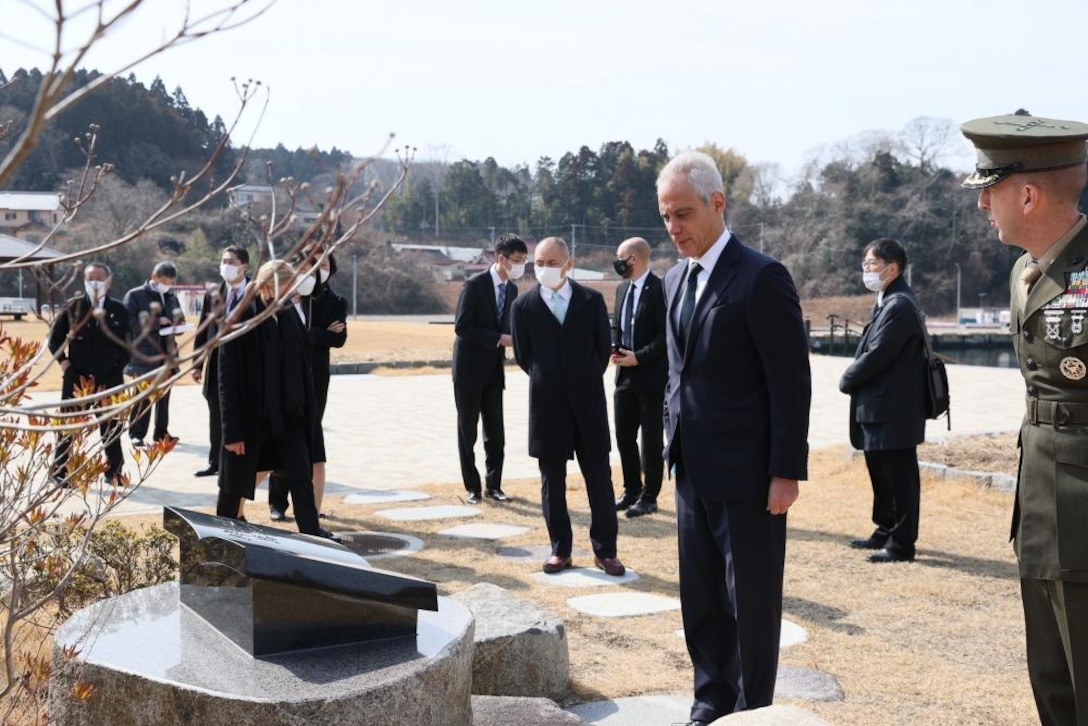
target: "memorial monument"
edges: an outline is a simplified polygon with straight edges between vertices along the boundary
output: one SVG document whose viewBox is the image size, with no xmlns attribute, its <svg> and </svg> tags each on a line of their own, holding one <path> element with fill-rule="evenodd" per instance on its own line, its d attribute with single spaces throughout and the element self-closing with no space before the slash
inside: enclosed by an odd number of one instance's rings
<svg viewBox="0 0 1088 726">
<path fill-rule="evenodd" d="M 239 725 L 382 723 L 442 724 L 471 722 L 470 698 L 473 628 L 472 614 L 464 607 L 438 595 L 433 583 L 372 568 L 365 559 L 331 541 L 169 507 L 164 509 L 164 524 L 180 541 L 179 582 L 135 591 L 98 603 L 74 615 L 57 632 L 54 643 L 56 673 L 50 690 L 50 722 L 57 724 L 144 724 L 228 723 Z M 95 694 L 84 703 L 69 696 L 76 683 L 93 685 Z M 59 655 L 66 646 L 80 651 L 68 662 Z"/>
</svg>

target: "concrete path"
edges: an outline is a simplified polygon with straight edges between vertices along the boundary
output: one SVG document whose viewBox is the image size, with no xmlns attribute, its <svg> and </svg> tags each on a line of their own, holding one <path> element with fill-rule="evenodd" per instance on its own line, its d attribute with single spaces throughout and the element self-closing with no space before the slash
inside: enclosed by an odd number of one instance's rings
<svg viewBox="0 0 1088 726">
<path fill-rule="evenodd" d="M 324 428 L 328 455 L 328 493 L 332 496 L 392 489 L 407 489 L 424 483 L 447 483 L 460 490 L 452 383 L 449 374 L 389 377 L 368 375 L 333 376 Z M 151 477 L 120 506 L 118 513 L 156 513 L 164 503 L 189 508 L 215 506 L 216 478 L 194 478 L 193 473 L 204 466 L 208 448 L 206 437 L 207 408 L 197 386 L 179 386 L 172 393 L 170 430 L 182 439 L 174 451 L 164 459 Z M 930 441 L 958 434 L 1016 431 L 1023 413 L 1024 386 L 1017 370 L 963 366 L 948 367 L 952 400 L 952 431 L 946 431 L 944 420 L 928 422 L 927 436 Z M 848 442 L 847 397 L 838 392 L 838 380 L 850 359 L 815 355 L 810 359 L 814 381 L 809 445 L 814 449 Z M 536 461 L 527 455 L 527 376 L 511 369 L 506 377 L 505 414 L 507 444 L 505 478 L 530 478 L 538 476 Z M 610 408 L 613 375 L 606 375 Z M 482 445 L 478 444 L 478 459 L 482 467 Z M 613 464 L 618 464 L 618 453 L 613 449 Z M 258 498 L 266 497 L 266 489 L 260 489 Z M 126 441 L 126 457 L 132 458 Z"/>
</svg>

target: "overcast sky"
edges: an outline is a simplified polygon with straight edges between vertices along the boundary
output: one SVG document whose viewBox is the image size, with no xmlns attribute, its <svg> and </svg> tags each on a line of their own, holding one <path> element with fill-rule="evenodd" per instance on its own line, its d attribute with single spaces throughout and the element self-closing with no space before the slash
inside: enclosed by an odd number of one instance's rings
<svg viewBox="0 0 1088 726">
<path fill-rule="evenodd" d="M 159 74 L 170 91 L 180 85 L 191 103 L 211 116 L 232 117 L 237 105 L 230 77 L 260 79 L 271 91 L 271 103 L 254 139 L 255 146 L 338 147 L 362 156 L 379 148 L 390 131 L 425 157 L 484 159 L 491 155 L 507 167 L 618 139 L 649 149 L 660 136 L 673 151 L 710 141 L 739 151 L 751 162 L 777 163 L 790 175 L 819 148 L 873 130 L 897 131 L 920 115 L 961 121 L 1026 108 L 1038 115 L 1088 121 L 1088 66 L 1083 49 L 1088 7 L 1086 0 L 911 0 L 708 0 L 704 2 L 625 0 L 363 2 L 343 0 L 279 0 L 267 13 L 245 27 L 180 48 L 140 65 L 134 73 L 147 85 Z M 26 6 L 51 7 L 54 0 L 0 0 L 0 66 L 9 76 L 17 67 L 46 66 L 52 42 L 50 24 Z M 106 72 L 131 59 L 135 50 L 176 29 L 180 0 L 148 0 L 115 40 L 107 40 L 86 64 Z M 970 165 L 968 146 L 943 161 L 959 169 Z M 193 0 L 194 13 L 223 2 Z"/>
</svg>

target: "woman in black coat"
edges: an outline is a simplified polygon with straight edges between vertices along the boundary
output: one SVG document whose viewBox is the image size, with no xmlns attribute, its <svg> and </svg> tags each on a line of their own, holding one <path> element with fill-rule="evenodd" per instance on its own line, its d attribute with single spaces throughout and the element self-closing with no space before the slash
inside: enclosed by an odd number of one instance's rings
<svg viewBox="0 0 1088 726">
<path fill-rule="evenodd" d="M 302 300 L 307 314 L 315 399 L 313 466 L 313 486 L 317 510 L 321 511 L 326 478 L 326 456 L 322 424 L 327 401 L 330 378 L 330 349 L 344 347 L 347 336 L 346 320 L 347 300 L 330 288 L 328 280 L 338 271 L 335 259 L 331 253 L 318 262 L 318 281 L 312 294 Z"/>
<path fill-rule="evenodd" d="M 319 527 L 312 482 L 314 397 L 309 342 L 297 295 L 281 306 L 275 302 L 293 283 L 295 269 L 281 259 L 263 264 L 253 283 L 258 297 L 245 311 L 234 313 L 243 319 L 258 315 L 269 306 L 277 304 L 278 310 L 251 332 L 223 346 L 219 358 L 219 386 L 224 448 L 219 483 L 218 516 L 237 518 L 241 499 L 253 499 L 257 472 L 274 471 L 286 483 L 294 504 L 299 532 L 328 537 L 333 535 Z"/>
</svg>

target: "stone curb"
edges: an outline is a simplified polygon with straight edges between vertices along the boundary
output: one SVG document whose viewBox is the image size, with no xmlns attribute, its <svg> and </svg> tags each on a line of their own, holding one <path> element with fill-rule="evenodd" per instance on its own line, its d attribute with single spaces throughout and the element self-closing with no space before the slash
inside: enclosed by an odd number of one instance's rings
<svg viewBox="0 0 1088 726">
<path fill-rule="evenodd" d="M 928 462 L 919 460 L 918 464 L 920 472 L 928 473 L 936 478 L 952 481 L 966 481 L 973 482 L 982 488 L 993 490 L 1008 494 L 1014 494 L 1016 490 L 1017 477 L 1009 474 L 959 469 L 935 462 Z M 850 458 L 862 457 L 864 452 L 851 449 Z"/>
</svg>

